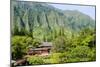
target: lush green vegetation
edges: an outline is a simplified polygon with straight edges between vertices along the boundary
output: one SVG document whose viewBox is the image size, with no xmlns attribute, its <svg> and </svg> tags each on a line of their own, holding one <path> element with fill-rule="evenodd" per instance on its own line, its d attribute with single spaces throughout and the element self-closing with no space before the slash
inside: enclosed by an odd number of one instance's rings
<svg viewBox="0 0 100 67">
<path fill-rule="evenodd" d="M 11 31 L 12 35 L 11 42 L 12 55 L 12 59 L 14 59 L 14 60 L 23 58 L 26 54 L 28 49 L 28 46 L 33 46 L 33 48 L 34 48 L 41 44 L 41 43 L 46 41 L 51 42 L 53 43 L 53 47 L 50 55 L 45 57 L 46 56 L 36 56 L 38 55 L 33 56 L 29 56 L 27 60 L 29 63 L 30 64 L 34 65 L 41 64 L 48 64 L 63 63 L 72 62 L 89 61 L 95 61 L 96 59 L 96 42 L 95 25 L 95 21 L 88 16 L 80 12 L 76 11 L 63 11 L 53 7 L 45 3 L 40 4 L 40 3 L 21 2 L 20 2 L 13 2 L 12 5 L 13 6 L 12 8 L 13 16 L 12 14 L 13 21 L 11 24 L 12 26 Z"/>
<path fill-rule="evenodd" d="M 80 35 L 76 37 L 77 36 L 72 36 L 74 37 L 70 39 L 70 40 L 64 36 L 60 36 L 60 35 L 52 41 L 53 43 L 53 47 L 51 55 L 49 57 L 45 57 L 41 56 L 43 57 L 35 56 L 29 57 L 28 60 L 30 63 L 31 64 L 43 64 L 58 63 L 72 62 L 87 61 L 95 61 L 96 57 L 96 51 L 95 46 L 96 48 L 95 41 L 95 36 L 94 32 L 92 32 L 88 31 L 87 35 L 85 31 L 84 33 L 85 33 L 83 36 L 83 32 L 80 32 Z M 38 41 L 38 39 L 34 39 L 30 37 L 26 36 L 16 36 L 12 37 L 12 50 L 13 58 L 16 59 L 23 57 L 24 57 L 27 50 L 27 47 L 30 45 L 34 46 L 32 47 L 37 47 L 40 43 L 42 41 Z"/>
</svg>

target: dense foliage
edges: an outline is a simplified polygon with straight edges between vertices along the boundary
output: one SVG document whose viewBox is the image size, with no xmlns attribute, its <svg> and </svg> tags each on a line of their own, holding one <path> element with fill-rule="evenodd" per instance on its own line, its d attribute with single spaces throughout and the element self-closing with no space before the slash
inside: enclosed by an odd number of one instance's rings
<svg viewBox="0 0 100 67">
<path fill-rule="evenodd" d="M 34 47 L 33 48 L 37 47 L 40 43 L 40 41 L 36 39 L 32 39 L 32 37 L 24 36 L 13 36 L 11 40 L 12 44 L 12 49 L 11 47 L 12 53 L 13 60 L 14 59 L 19 59 L 23 57 L 25 55 L 26 55 L 28 48 L 30 45 Z"/>
<path fill-rule="evenodd" d="M 96 59 L 96 41 L 95 26 L 95 22 L 93 19 L 86 15 L 78 11 L 72 11 L 66 10 L 68 11 L 63 11 L 45 3 L 39 3 L 33 2 L 35 3 L 29 2 L 12 2 L 12 16 L 11 29 L 12 36 L 11 40 L 12 58 L 14 60 L 22 58 L 26 55 L 28 48 L 30 45 L 34 48 L 41 44 L 41 43 L 46 41 L 51 42 L 53 43 L 53 47 L 49 56 L 32 56 L 28 57 L 27 62 L 28 60 L 29 64 L 35 65 L 38 64 L 49 64 L 54 63 L 52 64 L 59 63 L 75 62 L 84 61 L 95 61 Z"/>
</svg>

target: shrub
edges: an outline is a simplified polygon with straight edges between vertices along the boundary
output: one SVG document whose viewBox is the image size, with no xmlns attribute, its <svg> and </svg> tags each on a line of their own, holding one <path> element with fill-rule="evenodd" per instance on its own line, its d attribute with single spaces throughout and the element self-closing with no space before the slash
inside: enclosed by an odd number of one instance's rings
<svg viewBox="0 0 100 67">
<path fill-rule="evenodd" d="M 61 53 L 53 53 L 50 57 L 50 63 L 59 63 L 60 61 L 60 57 Z"/>
<path fill-rule="evenodd" d="M 44 64 L 43 58 L 38 56 L 31 56 L 26 60 L 30 63 L 29 64 L 37 65 L 38 64 Z"/>
</svg>

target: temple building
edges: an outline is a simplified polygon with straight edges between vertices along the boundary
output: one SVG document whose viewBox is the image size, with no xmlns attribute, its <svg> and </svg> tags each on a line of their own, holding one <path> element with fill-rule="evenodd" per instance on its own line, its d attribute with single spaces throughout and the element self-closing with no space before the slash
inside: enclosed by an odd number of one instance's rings
<svg viewBox="0 0 100 67">
<path fill-rule="evenodd" d="M 39 55 L 44 56 L 45 55 L 49 55 L 52 47 L 52 43 L 50 42 L 44 42 L 37 47 L 38 48 L 29 47 L 29 49 L 27 53 L 29 55 Z"/>
</svg>

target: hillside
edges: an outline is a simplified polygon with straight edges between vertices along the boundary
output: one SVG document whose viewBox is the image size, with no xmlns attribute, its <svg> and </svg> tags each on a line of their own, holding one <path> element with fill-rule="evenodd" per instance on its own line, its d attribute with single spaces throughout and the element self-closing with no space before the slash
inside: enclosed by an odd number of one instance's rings
<svg viewBox="0 0 100 67">
<path fill-rule="evenodd" d="M 93 19 L 86 15 L 78 11 L 74 11 L 73 9 L 73 11 L 69 10 L 63 11 L 53 7 L 54 6 L 49 5 L 45 3 L 36 3 L 26 2 L 28 3 L 22 2 L 15 2 L 13 5 L 13 7 L 14 11 L 12 11 L 14 15 L 13 14 L 12 30 L 12 34 L 17 35 L 32 35 L 33 32 L 37 30 L 41 30 L 41 32 L 45 32 L 45 33 L 49 31 L 49 32 L 55 30 L 60 29 L 58 28 L 63 28 L 69 31 L 74 32 L 72 31 L 77 32 L 85 28 L 94 28 L 95 26 L 95 21 Z"/>
<path fill-rule="evenodd" d="M 12 1 L 11 8 L 11 48 L 12 60 L 13 60 L 18 61 L 13 64 L 16 65 L 21 65 L 19 66 L 25 65 L 33 65 L 50 64 L 56 64 L 63 63 L 76 62 L 95 61 L 96 59 L 96 37 L 95 24 L 95 20 L 94 20 L 89 16 L 83 13 L 76 10 L 62 10 L 54 7 L 49 4 L 45 3 L 20 1 Z M 44 43 L 46 47 L 42 46 L 43 47 L 39 47 Z M 53 46 L 47 46 L 50 42 L 52 45 Z M 26 61 L 25 64 L 23 62 L 22 60 Z M 15 64 L 17 63 L 18 62 L 18 63 L 19 64 Z M 19 62 L 20 61 L 22 61 L 22 62 Z"/>
</svg>

